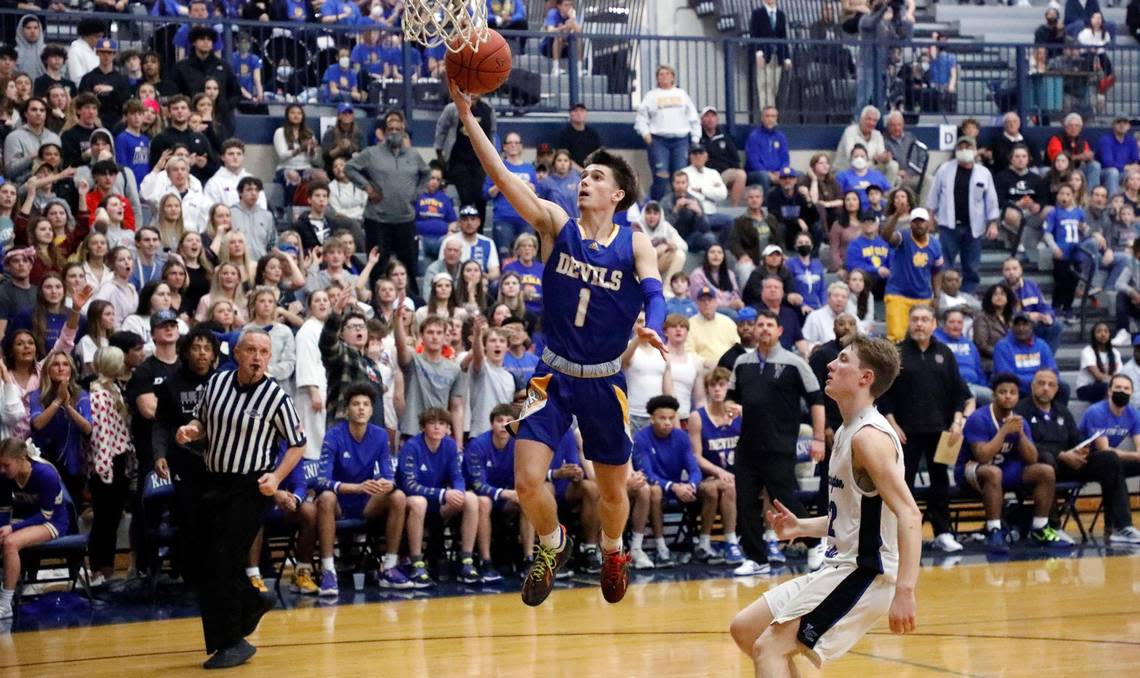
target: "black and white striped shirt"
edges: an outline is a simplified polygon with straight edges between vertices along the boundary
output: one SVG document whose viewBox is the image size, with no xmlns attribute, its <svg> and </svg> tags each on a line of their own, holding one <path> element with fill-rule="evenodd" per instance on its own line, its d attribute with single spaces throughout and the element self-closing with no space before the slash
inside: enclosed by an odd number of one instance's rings
<svg viewBox="0 0 1140 678">
<path fill-rule="evenodd" d="M 212 472 L 245 474 L 273 470 L 278 448 L 277 438 L 285 440 L 288 447 L 305 446 L 306 438 L 292 400 L 274 379 L 266 378 L 255 384 L 243 387 L 238 384 L 236 370 L 215 373 L 208 381 L 197 407 L 195 418 L 203 424 L 208 443 L 205 455 L 206 466 Z"/>
</svg>

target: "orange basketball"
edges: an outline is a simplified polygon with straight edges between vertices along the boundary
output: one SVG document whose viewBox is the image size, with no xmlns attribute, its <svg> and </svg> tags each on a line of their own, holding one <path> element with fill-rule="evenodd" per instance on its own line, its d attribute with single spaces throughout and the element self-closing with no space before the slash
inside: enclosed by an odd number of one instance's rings
<svg viewBox="0 0 1140 678">
<path fill-rule="evenodd" d="M 446 56 L 446 75 L 463 91 L 470 94 L 486 94 L 497 90 L 508 78 L 512 65 L 512 53 L 506 41 L 498 32 L 488 29 L 488 38 L 475 51 L 468 45 L 456 52 L 449 50 Z"/>
</svg>

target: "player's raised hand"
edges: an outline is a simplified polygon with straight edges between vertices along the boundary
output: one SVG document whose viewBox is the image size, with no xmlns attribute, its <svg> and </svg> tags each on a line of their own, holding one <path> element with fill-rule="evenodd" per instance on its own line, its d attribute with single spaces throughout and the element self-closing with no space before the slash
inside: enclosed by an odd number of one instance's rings
<svg viewBox="0 0 1140 678">
<path fill-rule="evenodd" d="M 799 527 L 799 520 L 797 516 L 786 507 L 778 500 L 773 500 L 774 510 L 766 512 L 766 519 L 769 525 L 776 533 L 780 540 L 786 540 L 795 538 L 800 536 Z"/>
<path fill-rule="evenodd" d="M 457 107 L 457 111 L 461 117 L 471 113 L 472 97 L 468 94 L 460 89 L 455 81 L 451 78 L 447 78 L 448 86 L 450 94 Z"/>
<path fill-rule="evenodd" d="M 914 632 L 917 627 L 916 623 L 917 605 L 913 589 L 897 588 L 889 610 L 889 626 L 892 633 L 901 634 Z"/>
<path fill-rule="evenodd" d="M 655 330 L 643 326 L 636 329 L 636 333 L 639 340 L 650 345 L 658 350 L 663 359 L 668 359 L 668 349 L 660 336 Z"/>
</svg>

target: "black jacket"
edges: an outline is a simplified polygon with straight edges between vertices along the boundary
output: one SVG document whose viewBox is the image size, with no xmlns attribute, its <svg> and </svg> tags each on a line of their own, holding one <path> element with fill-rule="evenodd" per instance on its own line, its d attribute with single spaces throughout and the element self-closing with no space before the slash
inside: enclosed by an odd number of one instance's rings
<svg viewBox="0 0 1140 678">
<path fill-rule="evenodd" d="M 787 17 L 783 9 L 777 9 L 775 26 L 773 27 L 765 7 L 762 5 L 753 10 L 750 20 L 750 37 L 754 39 L 774 38 L 787 39 L 788 35 Z M 764 44 L 754 51 L 763 51 L 766 62 L 771 63 L 773 59 L 773 51 L 780 63 L 791 57 L 789 47 L 785 42 L 780 44 Z"/>
<path fill-rule="evenodd" d="M 892 414 L 905 433 L 935 433 L 948 430 L 956 412 L 962 411 L 967 400 L 972 397 L 967 385 L 960 375 L 954 353 L 944 343 L 932 338 L 926 351 L 922 351 L 914 340 L 909 337 L 898 344 L 901 361 L 900 373 L 888 391 L 879 401 L 880 411 L 886 414 Z"/>
<path fill-rule="evenodd" d="M 96 93 L 99 103 L 99 112 L 101 125 L 109 130 L 115 129 L 122 117 L 122 108 L 124 104 L 131 96 L 131 89 L 128 79 L 115 69 L 109 73 L 104 73 L 97 67 L 84 75 L 78 86 L 81 92 L 95 92 L 94 88 L 98 85 L 108 85 L 113 89 L 103 93 Z"/>
<path fill-rule="evenodd" d="M 700 144 L 707 149 L 709 156 L 707 166 L 719 172 L 734 168 L 739 169 L 741 165 L 740 154 L 733 138 L 724 132 L 719 126 L 715 134 L 710 136 L 702 131 Z"/>
<path fill-rule="evenodd" d="M 1014 413 L 1021 415 L 1029 425 L 1034 445 L 1037 447 L 1039 461 L 1057 466 L 1057 454 L 1076 446 L 1082 439 L 1077 422 L 1071 412 L 1064 406 L 1054 401 L 1050 410 L 1046 413 L 1039 409 L 1031 397 L 1024 397 L 1014 409 Z"/>
<path fill-rule="evenodd" d="M 193 53 L 174 65 L 170 79 L 182 94 L 191 97 L 204 91 L 204 85 L 207 78 L 212 77 L 218 80 L 220 87 L 219 98 L 223 100 L 215 108 L 232 111 L 240 100 L 241 95 L 240 86 L 230 66 L 211 53 L 204 60 Z"/>
</svg>

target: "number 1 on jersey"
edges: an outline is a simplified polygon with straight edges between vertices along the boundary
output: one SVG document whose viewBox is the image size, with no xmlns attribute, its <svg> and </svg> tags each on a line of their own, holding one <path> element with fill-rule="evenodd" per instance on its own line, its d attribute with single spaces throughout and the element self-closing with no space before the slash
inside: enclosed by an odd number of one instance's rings
<svg viewBox="0 0 1140 678">
<path fill-rule="evenodd" d="M 579 294 L 579 301 L 574 321 L 574 327 L 583 327 L 585 323 L 591 294 L 591 288 L 582 288 Z"/>
</svg>

